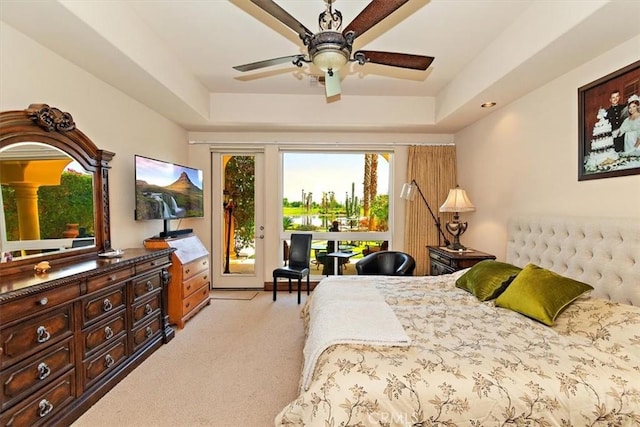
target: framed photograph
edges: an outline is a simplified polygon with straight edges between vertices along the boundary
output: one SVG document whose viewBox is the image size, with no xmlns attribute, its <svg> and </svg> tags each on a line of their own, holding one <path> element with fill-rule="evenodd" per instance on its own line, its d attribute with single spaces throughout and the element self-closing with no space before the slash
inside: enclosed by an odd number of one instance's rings
<svg viewBox="0 0 640 427">
<path fill-rule="evenodd" d="M 578 165 L 578 181 L 586 180 L 640 174 L 640 60 L 578 89 L 579 136 Z"/>
</svg>

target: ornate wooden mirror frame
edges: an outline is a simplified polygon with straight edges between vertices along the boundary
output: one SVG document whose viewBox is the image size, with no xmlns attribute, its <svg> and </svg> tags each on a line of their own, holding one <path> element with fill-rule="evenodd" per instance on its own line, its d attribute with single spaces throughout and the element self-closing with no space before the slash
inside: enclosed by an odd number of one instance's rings
<svg viewBox="0 0 640 427">
<path fill-rule="evenodd" d="M 47 260 L 52 265 L 61 264 L 94 256 L 98 253 L 111 249 L 108 176 L 109 164 L 115 153 L 99 149 L 85 134 L 76 128 L 71 114 L 45 104 L 32 104 L 25 110 L 0 112 L 0 149 L 19 142 L 34 142 L 48 144 L 65 152 L 93 174 L 93 190 L 95 246 L 85 249 L 81 248 L 71 251 L 63 251 L 47 253 Z M 25 258 L 0 264 L 0 277 L 31 270 L 39 258 Z"/>
</svg>

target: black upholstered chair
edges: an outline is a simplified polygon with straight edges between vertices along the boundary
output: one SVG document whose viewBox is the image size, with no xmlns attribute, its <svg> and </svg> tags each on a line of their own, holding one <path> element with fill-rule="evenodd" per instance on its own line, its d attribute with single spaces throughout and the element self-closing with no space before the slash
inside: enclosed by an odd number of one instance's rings
<svg viewBox="0 0 640 427">
<path fill-rule="evenodd" d="M 277 268 L 273 271 L 273 301 L 276 301 L 277 293 L 277 280 L 279 277 L 288 279 L 288 289 L 290 294 L 292 290 L 291 285 L 291 279 L 297 279 L 298 283 L 297 291 L 298 295 L 298 305 L 301 301 L 301 279 L 306 276 L 307 296 L 310 292 L 309 275 L 309 271 L 312 234 L 293 233 L 291 236 L 291 243 L 289 247 L 289 254 L 288 265 L 283 267 Z"/>
<path fill-rule="evenodd" d="M 415 268 L 415 261 L 413 257 L 407 253 L 396 251 L 380 251 L 371 253 L 360 260 L 356 263 L 355 267 L 358 275 L 377 275 L 400 276 L 412 276 Z"/>
</svg>

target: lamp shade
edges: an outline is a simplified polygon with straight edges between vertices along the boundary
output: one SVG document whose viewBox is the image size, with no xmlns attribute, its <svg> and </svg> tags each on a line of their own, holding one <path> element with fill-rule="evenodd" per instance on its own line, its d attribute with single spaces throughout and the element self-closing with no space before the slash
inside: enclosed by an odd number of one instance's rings
<svg viewBox="0 0 640 427">
<path fill-rule="evenodd" d="M 465 191 L 457 187 L 450 190 L 447 198 L 439 210 L 441 212 L 464 212 L 475 211 L 475 207 L 470 201 Z"/>
<path fill-rule="evenodd" d="M 312 59 L 313 64 L 315 65 L 323 71 L 331 70 L 335 72 L 337 71 L 348 62 L 348 56 L 346 56 L 344 51 L 339 49 L 325 49 L 315 54 Z"/>
<path fill-rule="evenodd" d="M 409 183 L 404 183 L 400 194 L 400 198 L 405 200 L 412 201 L 413 201 L 417 192 L 416 188 L 413 184 Z"/>
</svg>

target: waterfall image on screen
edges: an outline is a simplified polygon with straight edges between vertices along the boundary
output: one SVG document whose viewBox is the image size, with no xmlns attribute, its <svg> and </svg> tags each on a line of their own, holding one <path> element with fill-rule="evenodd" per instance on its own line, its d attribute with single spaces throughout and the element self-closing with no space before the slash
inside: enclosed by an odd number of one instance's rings
<svg viewBox="0 0 640 427">
<path fill-rule="evenodd" d="M 135 183 L 136 204 L 135 219 L 140 220 L 161 219 L 165 220 L 192 217 L 203 217 L 203 174 L 201 170 L 135 155 Z"/>
</svg>

